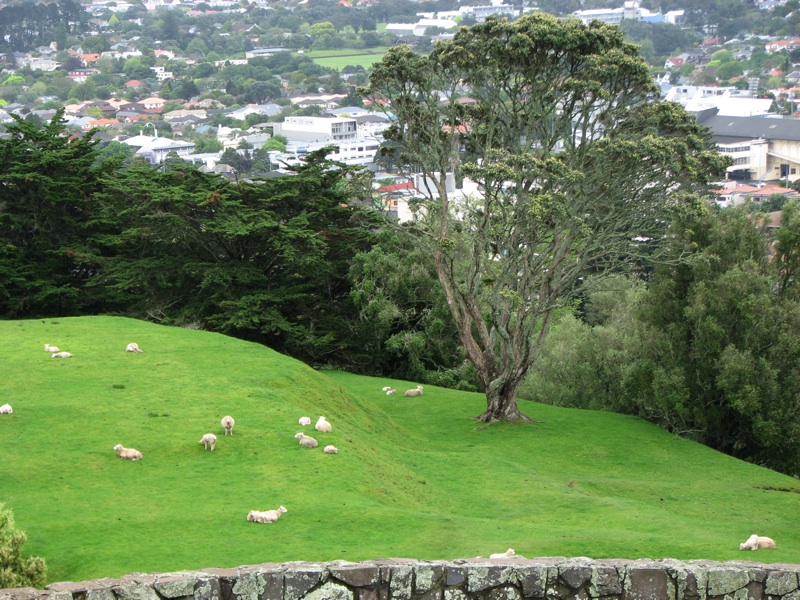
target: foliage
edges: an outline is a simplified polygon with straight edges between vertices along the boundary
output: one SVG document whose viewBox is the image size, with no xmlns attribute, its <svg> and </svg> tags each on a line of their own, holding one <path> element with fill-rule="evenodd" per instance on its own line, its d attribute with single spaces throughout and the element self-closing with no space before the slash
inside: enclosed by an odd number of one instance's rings
<svg viewBox="0 0 800 600">
<path fill-rule="evenodd" d="M 799 363 L 800 314 L 798 288 L 800 224 L 797 202 L 791 201 L 785 208 L 781 225 L 773 241 L 766 230 L 758 227 L 745 206 L 727 209 L 685 222 L 680 234 L 687 247 L 696 247 L 691 260 L 681 265 L 661 264 L 647 290 L 638 284 L 625 294 L 617 294 L 607 317 L 595 320 L 585 317 L 586 325 L 568 317 L 556 329 L 541 360 L 524 386 L 527 397 L 548 402 L 548 394 L 562 405 L 610 410 L 641 416 L 677 434 L 698 440 L 722 452 L 793 475 L 800 475 L 800 435 L 796 415 L 800 412 Z M 589 307 L 598 301 L 598 292 L 588 295 Z"/>
<path fill-rule="evenodd" d="M 35 587 L 40 587 L 44 585 L 46 580 L 46 565 L 44 559 L 37 557 L 22 557 L 23 547 L 27 539 L 25 533 L 16 528 L 11 510 L 6 508 L 0 502 L 0 588 Z"/>
<path fill-rule="evenodd" d="M 0 322 L 4 397 L 18 399 L 0 427 L 0 497 L 30 533 L 27 550 L 48 559 L 48 582 L 237 565 L 293 561 L 365 560 L 379 556 L 401 556 L 432 560 L 483 555 L 510 546 L 523 555 L 695 559 L 742 560 L 737 544 L 756 530 L 782 531 L 777 550 L 757 555 L 762 562 L 800 563 L 800 530 L 796 527 L 798 480 L 736 460 L 628 416 L 536 405 L 539 423 L 476 427 L 472 418 L 485 402 L 481 395 L 426 385 L 422 398 L 402 398 L 402 392 L 418 382 L 315 371 L 270 349 L 217 334 L 114 317 L 82 317 Z M 298 416 L 324 414 L 334 427 L 318 441 L 339 447 L 336 457 L 298 447 Z M 248 510 L 274 508 L 282 504 L 289 509 L 277 524 L 266 526 L 246 522 Z M 140 462 L 121 461 L 111 449 L 117 442 L 144 452 Z M 42 352 L 42 342 L 56 343 L 76 356 L 60 363 Z M 213 454 L 197 443 L 204 432 L 216 432 L 219 441 Z M 219 419 L 229 413 L 237 420 L 233 436 L 223 436 Z M 223 525 L 233 544 L 209 543 L 209 534 Z M 52 440 L 70 440 L 52 460 Z M 145 353 L 124 353 L 129 341 L 136 341 Z M 380 389 L 389 384 L 399 393 L 388 397 Z M 209 492 L 223 478 L 224 493 Z"/>
<path fill-rule="evenodd" d="M 98 188 L 102 167 L 96 166 L 97 144 L 90 135 L 72 138 L 67 135 L 62 109 L 43 128 L 14 116 L 14 122 L 6 127 L 9 137 L 0 141 L 0 237 L 3 241 L 0 251 L 0 315 L 6 318 L 94 313 L 104 309 L 97 297 L 85 288 L 86 281 L 93 276 L 95 267 L 87 258 L 87 243 L 96 207 L 92 197 Z"/>
<path fill-rule="evenodd" d="M 636 240 L 661 240 L 664 227 L 674 215 L 693 208 L 709 174 L 719 172 L 726 162 L 717 155 L 705 132 L 678 105 L 658 102 L 648 67 L 618 28 L 595 22 L 586 27 L 576 20 L 564 21 L 535 13 L 511 22 L 491 18 L 484 24 L 458 30 L 452 42 L 438 43 L 429 56 L 417 55 L 404 46 L 393 48 L 373 70 L 366 93 L 387 98 L 397 118 L 388 131 L 382 154 L 394 164 L 422 174 L 427 182 L 419 239 L 434 257 L 437 274 L 466 352 L 487 394 L 487 409 L 479 420 L 524 419 L 516 404 L 517 387 L 539 354 L 556 310 L 570 301 L 588 274 L 609 272 L 640 261 L 651 249 Z M 457 199 L 447 190 L 446 175 L 467 176 L 481 186 L 483 197 Z M 467 94 L 475 103 L 459 102 Z"/>
</svg>

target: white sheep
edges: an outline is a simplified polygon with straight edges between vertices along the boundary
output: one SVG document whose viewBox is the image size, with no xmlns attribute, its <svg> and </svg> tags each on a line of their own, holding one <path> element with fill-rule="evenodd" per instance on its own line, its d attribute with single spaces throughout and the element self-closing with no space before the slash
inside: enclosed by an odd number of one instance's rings
<svg viewBox="0 0 800 600">
<path fill-rule="evenodd" d="M 336 454 L 338 453 L 338 449 L 334 446 L 333 445 L 329 445 L 324 448 L 324 453 L 329 454 Z"/>
<path fill-rule="evenodd" d="M 763 536 L 758 536 L 757 534 L 753 534 L 743 543 L 739 544 L 739 550 L 750 550 L 754 551 L 758 549 L 774 549 L 776 546 L 775 542 L 771 538 Z"/>
<path fill-rule="evenodd" d="M 119 457 L 124 459 L 128 459 L 133 461 L 142 459 L 143 457 L 142 453 L 136 449 L 123 447 L 121 444 L 117 444 L 113 449 L 116 451 Z"/>
<path fill-rule="evenodd" d="M 332 431 L 332 425 L 328 422 L 324 416 L 320 416 L 316 424 L 315 425 L 315 429 L 320 432 L 328 433 Z"/>
<path fill-rule="evenodd" d="M 386 395 L 392 395 L 396 393 L 396 390 L 394 389 L 390 389 L 386 391 Z"/>
<path fill-rule="evenodd" d="M 295 439 L 299 439 L 299 444 L 304 447 L 309 448 L 314 448 L 318 446 L 318 442 L 313 438 L 304 434 L 300 432 L 295 435 Z"/>
<path fill-rule="evenodd" d="M 14 412 L 13 411 L 12 407 L 8 404 L 3 404 L 5 405 L 0 406 L 0 414 L 11 414 Z"/>
<path fill-rule="evenodd" d="M 404 396 L 409 397 L 423 396 L 423 386 L 418 384 L 417 388 L 405 391 Z"/>
<path fill-rule="evenodd" d="M 225 435 L 232 435 L 232 430 L 234 426 L 235 422 L 233 418 L 228 415 L 221 420 L 221 424 L 225 430 Z"/>
<path fill-rule="evenodd" d="M 53 353 L 58 352 L 60 351 L 58 347 L 49 345 L 50 344 L 44 344 L 44 351 L 47 352 Z"/>
<path fill-rule="evenodd" d="M 252 510 L 248 512 L 247 519 L 248 521 L 260 523 L 269 523 L 277 521 L 280 517 L 282 513 L 289 512 L 284 506 L 280 506 L 277 510 L 257 511 Z"/>
<path fill-rule="evenodd" d="M 210 447 L 210 450 L 213 451 L 215 447 L 217 437 L 212 433 L 207 433 L 200 439 L 199 443 L 203 444 L 205 450 Z"/>
<path fill-rule="evenodd" d="M 382 391 L 386 392 L 393 388 L 390 387 L 392 386 L 384 386 L 382 389 Z"/>
<path fill-rule="evenodd" d="M 70 358 L 74 355 L 68 352 L 59 351 L 61 352 L 56 352 L 52 354 L 51 358 Z"/>
<path fill-rule="evenodd" d="M 299 424 L 302 426 L 306 426 L 311 424 L 311 420 L 310 417 L 304 416 L 299 419 Z"/>
<path fill-rule="evenodd" d="M 515 556 L 515 552 L 513 548 L 508 548 L 506 552 L 500 553 L 491 554 L 489 558 L 492 559 L 498 559 L 509 558 Z"/>
<path fill-rule="evenodd" d="M 129 343 L 126 348 L 125 352 L 144 352 L 139 347 L 137 343 Z"/>
</svg>

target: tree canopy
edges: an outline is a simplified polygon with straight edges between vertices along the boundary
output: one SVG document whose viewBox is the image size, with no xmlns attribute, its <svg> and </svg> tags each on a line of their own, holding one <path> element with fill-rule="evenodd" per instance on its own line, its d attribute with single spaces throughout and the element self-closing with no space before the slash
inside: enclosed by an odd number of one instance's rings
<svg viewBox="0 0 800 600">
<path fill-rule="evenodd" d="M 384 135 L 383 155 L 401 168 L 420 173 L 427 184 L 419 226 L 425 234 L 419 237 L 428 247 L 466 354 L 476 369 L 487 396 L 487 411 L 478 418 L 484 421 L 526 419 L 516 406 L 517 387 L 539 355 L 556 310 L 576 296 L 587 274 L 609 272 L 637 263 L 663 238 L 674 214 L 698 209 L 708 176 L 726 165 L 713 149 L 704 131 L 677 105 L 659 102 L 647 65 L 618 28 L 595 22 L 585 26 L 576 20 L 562 21 L 548 15 L 532 14 L 512 22 L 491 18 L 482 24 L 460 29 L 452 41 L 437 43 L 430 55 L 421 56 L 404 47 L 392 48 L 374 68 L 365 94 L 388 99 L 388 110 L 398 117 Z M 459 197 L 447 186 L 448 173 L 471 178 L 480 185 L 481 194 Z"/>
</svg>

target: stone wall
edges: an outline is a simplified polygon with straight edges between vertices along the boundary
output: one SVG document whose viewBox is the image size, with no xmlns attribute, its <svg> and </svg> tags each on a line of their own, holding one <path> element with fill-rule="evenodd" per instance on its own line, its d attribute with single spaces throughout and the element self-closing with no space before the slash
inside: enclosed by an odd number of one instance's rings
<svg viewBox="0 0 800 600">
<path fill-rule="evenodd" d="M 435 561 L 392 559 L 353 563 L 347 562 L 266 564 L 227 569 L 211 569 L 161 574 L 132 574 L 116 579 L 101 579 L 78 583 L 66 582 L 52 584 L 43 590 L 24 588 L 0 590 L 0 600 L 520 600 L 524 599 L 569 600 L 800 600 L 800 565 L 729 562 L 658 560 L 593 560 L 586 558 L 511 558 L 500 561 L 483 559 Z"/>
</svg>

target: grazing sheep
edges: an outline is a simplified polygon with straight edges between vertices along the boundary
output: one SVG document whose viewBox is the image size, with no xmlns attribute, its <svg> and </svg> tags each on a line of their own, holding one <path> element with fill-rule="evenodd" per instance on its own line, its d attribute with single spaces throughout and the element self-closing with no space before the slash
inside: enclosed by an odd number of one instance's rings
<svg viewBox="0 0 800 600">
<path fill-rule="evenodd" d="M 310 417 L 304 416 L 299 419 L 299 424 L 302 426 L 306 426 L 311 424 L 311 420 Z"/>
<path fill-rule="evenodd" d="M 44 344 L 44 351 L 52 353 L 60 351 L 58 347 L 49 345 L 50 344 Z"/>
<path fill-rule="evenodd" d="M 392 395 L 396 393 L 396 390 L 394 389 L 390 389 L 386 391 L 386 395 Z"/>
<path fill-rule="evenodd" d="M 763 536 L 758 536 L 757 534 L 753 534 L 743 543 L 739 544 L 739 550 L 750 550 L 754 551 L 758 549 L 774 549 L 776 546 L 775 542 L 771 538 Z"/>
<path fill-rule="evenodd" d="M 500 559 L 507 558 L 515 556 L 515 552 L 512 548 L 508 548 L 504 553 L 499 553 L 491 554 L 489 558 L 492 559 Z"/>
<path fill-rule="evenodd" d="M 392 389 L 391 386 L 384 386 L 382 389 L 382 391 L 386 392 Z"/>
<path fill-rule="evenodd" d="M 328 422 L 324 416 L 320 416 L 316 424 L 315 425 L 315 429 L 320 432 L 328 433 L 332 431 L 332 425 Z"/>
<path fill-rule="evenodd" d="M 329 445 L 324 448 L 324 453 L 329 454 L 336 454 L 338 453 L 338 449 L 334 446 L 333 445 Z"/>
<path fill-rule="evenodd" d="M 225 430 L 225 435 L 232 435 L 232 430 L 234 426 L 235 422 L 233 418 L 228 415 L 221 420 L 221 424 Z"/>
<path fill-rule="evenodd" d="M 212 433 L 207 433 L 200 439 L 199 443 L 203 444 L 205 450 L 210 447 L 210 450 L 213 451 L 215 447 L 217 437 Z"/>
<path fill-rule="evenodd" d="M 8 404 L 3 404 L 5 405 L 0 406 L 0 414 L 11 414 L 14 412 L 13 411 L 12 407 Z"/>
<path fill-rule="evenodd" d="M 137 343 L 129 343 L 126 348 L 125 352 L 144 352 L 139 347 Z"/>
<path fill-rule="evenodd" d="M 143 457 L 142 453 L 136 449 L 123 447 L 121 444 L 117 444 L 113 449 L 116 451 L 119 457 L 124 459 L 128 459 L 133 461 L 142 459 Z"/>
<path fill-rule="evenodd" d="M 423 386 L 418 384 L 417 388 L 405 391 L 404 396 L 409 397 L 423 396 Z"/>
<path fill-rule="evenodd" d="M 278 510 L 258 511 L 251 510 L 247 516 L 247 521 L 262 523 L 269 523 L 277 521 L 280 517 L 282 513 L 289 512 L 284 506 L 280 506 Z"/>
<path fill-rule="evenodd" d="M 56 352 L 52 354 L 52 358 L 69 358 L 73 356 L 71 353 L 67 352 Z"/>
<path fill-rule="evenodd" d="M 309 448 L 314 448 L 318 446 L 318 442 L 313 438 L 304 434 L 300 432 L 295 435 L 295 439 L 299 439 L 299 444 L 304 447 Z"/>
</svg>

